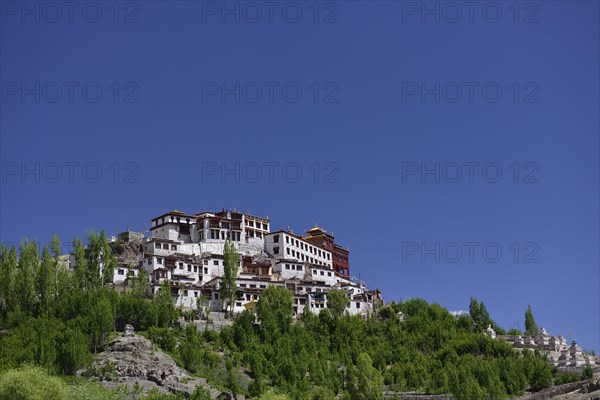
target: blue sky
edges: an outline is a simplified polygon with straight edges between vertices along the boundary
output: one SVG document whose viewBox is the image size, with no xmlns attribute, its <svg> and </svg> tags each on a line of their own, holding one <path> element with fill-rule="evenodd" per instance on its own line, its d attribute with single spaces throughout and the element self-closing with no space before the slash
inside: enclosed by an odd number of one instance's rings
<svg viewBox="0 0 600 400">
<path fill-rule="evenodd" d="M 174 208 L 191 213 L 232 207 L 272 218 L 272 229 L 291 227 L 297 234 L 317 224 L 333 232 L 340 243 L 350 247 L 352 274 L 381 289 L 386 300 L 421 297 L 454 310 L 467 309 L 471 295 L 483 301 L 499 325 L 523 327 L 525 308 L 530 304 L 539 325 L 600 352 L 599 197 L 599 2 L 590 1 L 476 2 L 471 10 L 461 2 L 342 1 L 336 2 L 210 2 L 175 1 L 81 2 L 72 9 L 58 3 L 0 1 L 1 147 L 0 233 L 2 242 L 16 242 L 25 237 L 45 242 L 56 232 L 65 241 L 104 227 L 111 235 L 128 227 L 141 231 L 156 216 Z"/>
</svg>

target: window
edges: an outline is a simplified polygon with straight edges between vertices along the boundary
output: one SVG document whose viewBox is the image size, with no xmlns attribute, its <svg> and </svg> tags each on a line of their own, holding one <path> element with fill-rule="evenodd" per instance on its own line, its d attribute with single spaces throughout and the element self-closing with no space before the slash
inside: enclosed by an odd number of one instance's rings
<svg viewBox="0 0 600 400">
<path fill-rule="evenodd" d="M 264 288 L 262 289 L 266 288 L 266 285 L 260 285 L 260 288 Z"/>
<path fill-rule="evenodd" d="M 118 275 L 124 275 L 124 270 L 123 269 L 119 269 L 118 271 Z"/>
<path fill-rule="evenodd" d="M 246 286 L 246 284 L 241 284 L 238 286 L 245 288 Z"/>
<path fill-rule="evenodd" d="M 323 276 L 324 276 L 324 271 L 320 271 L 320 275 Z"/>
<path fill-rule="evenodd" d="M 157 258 L 158 265 L 159 264 L 163 265 L 161 264 L 163 264 L 163 259 L 161 258 Z"/>
<path fill-rule="evenodd" d="M 182 263 L 184 262 L 179 262 L 179 269 L 183 269 L 184 264 Z"/>
<path fill-rule="evenodd" d="M 156 249 L 161 249 L 161 244 L 160 243 L 156 243 L 155 245 Z"/>
<path fill-rule="evenodd" d="M 286 238 L 286 243 L 289 244 L 289 237 L 288 236 L 284 237 Z"/>
<path fill-rule="evenodd" d="M 214 292 L 214 298 L 218 300 L 219 298 L 219 293 L 218 292 Z"/>
<path fill-rule="evenodd" d="M 208 274 L 208 268 L 205 267 L 204 270 L 204 274 Z"/>
<path fill-rule="evenodd" d="M 291 269 L 294 270 L 296 270 L 296 266 L 295 265 L 291 265 Z"/>
<path fill-rule="evenodd" d="M 208 260 L 206 259 L 202 261 L 204 262 L 203 263 L 204 265 L 208 265 Z"/>
<path fill-rule="evenodd" d="M 242 305 L 242 303 L 240 302 L 236 302 L 236 306 L 241 307 Z"/>
<path fill-rule="evenodd" d="M 196 266 L 192 267 L 194 268 L 194 272 L 198 272 L 198 267 Z"/>
<path fill-rule="evenodd" d="M 177 250 L 177 246 L 175 245 L 171 245 L 171 250 Z"/>
<path fill-rule="evenodd" d="M 254 226 L 254 222 L 253 221 L 249 221 L 247 222 L 248 226 L 252 226 L 253 227 Z"/>
<path fill-rule="evenodd" d="M 313 275 L 316 275 L 317 273 L 317 271 L 315 270 L 313 270 Z"/>
<path fill-rule="evenodd" d="M 219 264 L 218 260 L 213 260 L 213 265 L 218 266 Z"/>
<path fill-rule="evenodd" d="M 184 296 L 188 296 L 188 290 L 184 290 Z"/>
<path fill-rule="evenodd" d="M 286 251 L 287 255 L 290 255 L 290 249 L 288 248 L 286 248 Z"/>
<path fill-rule="evenodd" d="M 360 307 L 360 302 L 356 302 L 356 308 L 359 309 Z"/>
<path fill-rule="evenodd" d="M 279 247 L 274 247 L 273 250 L 274 254 L 277 254 L 275 255 L 279 254 Z"/>
<path fill-rule="evenodd" d="M 290 269 L 290 265 L 289 264 L 285 264 L 285 269 L 288 270 Z"/>
<path fill-rule="evenodd" d="M 297 268 L 298 271 L 302 271 L 303 270 L 303 266 L 302 265 L 298 265 Z"/>
<path fill-rule="evenodd" d="M 256 288 L 256 285 L 254 284 L 250 284 L 250 288 Z"/>
<path fill-rule="evenodd" d="M 263 225 L 263 230 L 268 230 L 268 225 L 263 223 L 263 224 L 262 227 Z"/>
<path fill-rule="evenodd" d="M 198 296 L 198 292 L 196 291 L 194 291 L 194 297 L 197 298 Z"/>
<path fill-rule="evenodd" d="M 188 265 L 187 268 L 188 272 L 191 272 L 191 265 Z"/>
<path fill-rule="evenodd" d="M 273 239 L 274 243 L 279 243 L 279 235 L 274 235 Z"/>
</svg>

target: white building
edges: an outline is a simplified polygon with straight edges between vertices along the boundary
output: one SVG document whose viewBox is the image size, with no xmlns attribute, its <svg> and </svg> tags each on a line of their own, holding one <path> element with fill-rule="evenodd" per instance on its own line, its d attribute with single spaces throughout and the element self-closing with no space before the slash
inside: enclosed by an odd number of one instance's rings
<svg viewBox="0 0 600 400">
<path fill-rule="evenodd" d="M 301 313 L 306 308 L 314 314 L 327 307 L 327 295 L 332 290 L 345 290 L 351 302 L 346 312 L 350 314 L 368 315 L 372 312 L 374 303 L 381 301 L 380 294 L 376 295 L 368 291 L 363 283 L 342 274 L 334 268 L 333 253 L 325 248 L 332 243 L 311 242 L 300 236 L 281 230 L 270 232 L 270 218 L 255 216 L 235 210 L 223 210 L 219 212 L 204 211 L 193 215 L 174 210 L 152 219 L 151 236 L 147 238 L 141 233 L 129 231 L 119 235 L 119 242 L 126 242 L 137 251 L 120 261 L 114 275 L 114 284 L 125 286 L 127 279 L 133 276 L 142 268 L 147 272 L 151 293 L 156 293 L 164 282 L 170 281 L 170 293 L 176 306 L 185 309 L 196 309 L 200 300 L 212 311 L 222 311 L 226 305 L 220 297 L 220 285 L 224 270 L 223 249 L 228 239 L 234 244 L 240 256 L 237 281 L 237 295 L 233 311 L 254 310 L 262 292 L 269 286 L 287 287 L 293 294 L 295 315 Z M 73 265 L 73 256 L 63 262 Z"/>
<path fill-rule="evenodd" d="M 290 232 L 280 230 L 266 235 L 264 244 L 266 253 L 276 259 L 286 259 L 299 261 L 327 267 L 333 271 L 332 255 L 331 252 L 313 244 L 301 237 Z"/>
</svg>

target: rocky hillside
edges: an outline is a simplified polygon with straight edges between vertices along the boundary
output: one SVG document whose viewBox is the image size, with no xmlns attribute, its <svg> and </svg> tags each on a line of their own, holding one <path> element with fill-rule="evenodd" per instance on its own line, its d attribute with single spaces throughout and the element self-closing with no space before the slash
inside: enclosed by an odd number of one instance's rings
<svg viewBox="0 0 600 400">
<path fill-rule="evenodd" d="M 98 354 L 90 368 L 78 373 L 91 379 L 99 379 L 105 387 L 114 388 L 120 385 L 129 387 L 132 391 L 137 386 L 145 393 L 156 387 L 162 393 L 178 393 L 191 394 L 198 385 L 207 389 L 213 399 L 232 399 L 231 393 L 218 390 L 210 386 L 205 379 L 192 377 L 183 369 L 178 366 L 172 358 L 163 352 L 154 348 L 151 342 L 147 339 L 134 333 L 130 325 L 123 335 L 111 341 L 104 352 Z M 238 395 L 238 399 L 244 397 Z"/>
</svg>

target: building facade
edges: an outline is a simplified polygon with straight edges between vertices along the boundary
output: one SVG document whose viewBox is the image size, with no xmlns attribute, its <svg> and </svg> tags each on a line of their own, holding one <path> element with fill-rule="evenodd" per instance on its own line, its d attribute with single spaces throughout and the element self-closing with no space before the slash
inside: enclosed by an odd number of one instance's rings
<svg viewBox="0 0 600 400">
<path fill-rule="evenodd" d="M 314 228 L 308 231 L 306 236 L 297 235 L 289 231 L 279 230 L 272 232 L 269 218 L 256 216 L 234 210 L 222 210 L 218 212 L 205 211 L 195 214 L 189 214 L 176 210 L 152 218 L 151 235 L 142 243 L 143 251 L 139 265 L 148 275 L 152 292 L 156 293 L 163 282 L 170 282 L 172 296 L 176 305 L 185 309 L 196 309 L 201 306 L 213 311 L 222 311 L 227 306 L 220 297 L 221 278 L 224 274 L 223 253 L 225 243 L 228 239 L 234 244 L 240 256 L 237 282 L 237 298 L 233 308 L 235 312 L 254 309 L 262 291 L 272 285 L 286 287 L 292 291 L 294 298 L 294 313 L 300 313 L 307 309 L 315 313 L 327 307 L 327 294 L 332 290 L 345 290 L 350 300 L 347 313 L 366 316 L 372 313 L 374 305 L 382 301 L 379 291 L 369 291 L 364 283 L 351 280 L 349 265 L 349 251 L 334 243 L 334 237 L 321 228 Z"/>
</svg>

